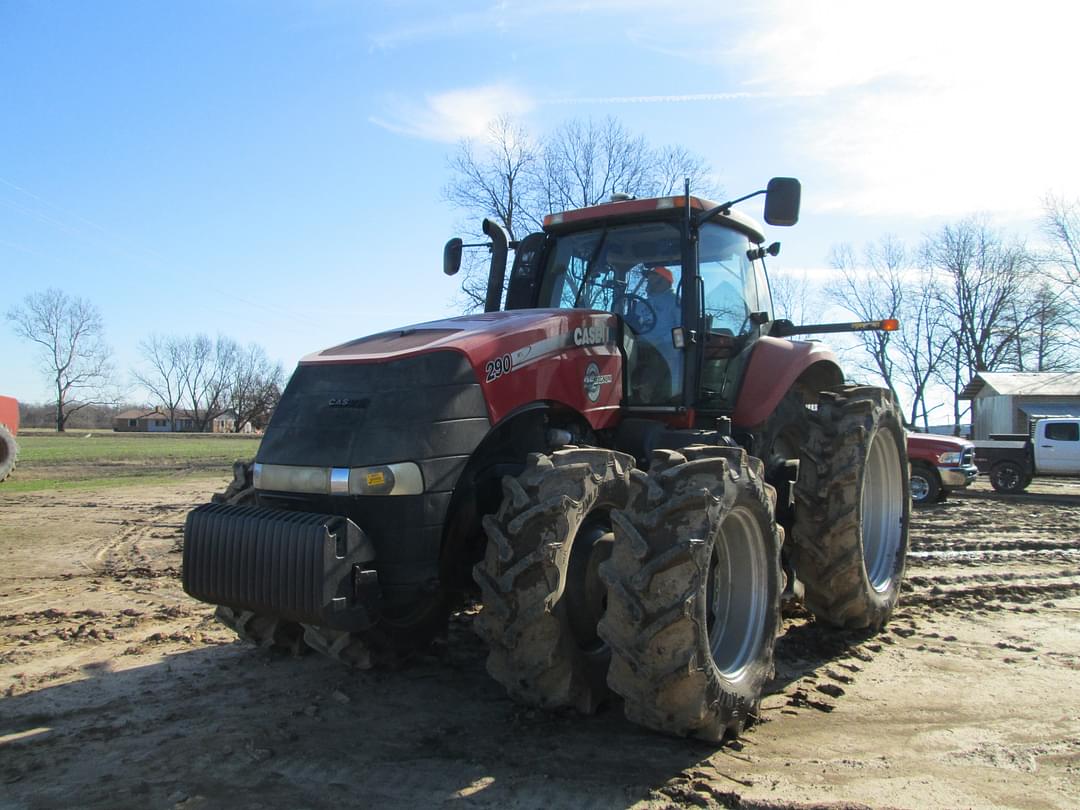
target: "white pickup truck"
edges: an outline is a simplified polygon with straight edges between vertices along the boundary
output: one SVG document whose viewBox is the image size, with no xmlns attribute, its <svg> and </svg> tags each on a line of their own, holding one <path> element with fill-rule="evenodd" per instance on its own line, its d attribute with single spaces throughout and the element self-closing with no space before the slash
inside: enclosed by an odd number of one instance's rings
<svg viewBox="0 0 1080 810">
<path fill-rule="evenodd" d="M 996 491 L 1010 493 L 1022 492 L 1036 475 L 1069 475 L 1080 476 L 1080 418 L 1070 417 L 1039 418 L 1033 422 L 1031 435 L 1017 434 L 992 434 L 990 441 L 975 441 L 975 460 L 980 472 L 989 474 L 991 483 Z"/>
</svg>

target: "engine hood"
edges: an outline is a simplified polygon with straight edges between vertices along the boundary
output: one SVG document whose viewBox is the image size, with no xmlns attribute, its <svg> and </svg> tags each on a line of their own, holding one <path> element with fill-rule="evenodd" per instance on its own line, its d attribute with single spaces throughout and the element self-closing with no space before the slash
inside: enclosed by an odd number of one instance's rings
<svg viewBox="0 0 1080 810">
<path fill-rule="evenodd" d="M 303 357 L 299 364 L 332 363 L 371 363 L 404 358 L 434 351 L 454 350 L 465 354 L 474 367 L 480 368 L 492 356 L 494 347 L 512 347 L 514 351 L 528 355 L 515 358 L 519 363 L 574 346 L 614 343 L 616 319 L 608 312 L 556 309 L 532 309 L 475 314 L 422 323 L 387 331 L 350 341 Z"/>
<path fill-rule="evenodd" d="M 909 448 L 916 446 L 924 451 L 937 453 L 952 452 L 960 452 L 969 447 L 974 446 L 971 442 L 954 437 L 937 434 L 915 433 L 907 433 Z"/>
</svg>

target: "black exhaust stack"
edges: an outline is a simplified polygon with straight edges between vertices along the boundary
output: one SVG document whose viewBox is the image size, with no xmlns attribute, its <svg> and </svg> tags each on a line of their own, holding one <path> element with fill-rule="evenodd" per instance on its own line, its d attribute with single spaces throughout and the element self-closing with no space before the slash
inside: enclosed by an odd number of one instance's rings
<svg viewBox="0 0 1080 810">
<path fill-rule="evenodd" d="M 491 239 L 491 254 L 489 276 L 485 306 L 485 312 L 499 311 L 501 304 L 505 281 L 506 266 L 509 240 L 508 235 L 501 225 L 491 219 L 485 218 L 482 224 L 483 233 Z"/>
</svg>

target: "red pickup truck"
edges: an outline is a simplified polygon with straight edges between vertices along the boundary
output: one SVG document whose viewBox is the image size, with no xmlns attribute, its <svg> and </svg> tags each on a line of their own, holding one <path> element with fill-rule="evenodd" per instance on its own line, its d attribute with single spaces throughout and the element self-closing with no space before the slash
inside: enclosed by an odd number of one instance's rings
<svg viewBox="0 0 1080 810">
<path fill-rule="evenodd" d="M 975 448 L 972 442 L 954 437 L 934 434 L 907 433 L 907 448 L 911 468 L 910 483 L 912 500 L 916 505 L 944 501 L 949 491 L 967 487 L 974 481 L 979 471 L 975 463 Z"/>
</svg>

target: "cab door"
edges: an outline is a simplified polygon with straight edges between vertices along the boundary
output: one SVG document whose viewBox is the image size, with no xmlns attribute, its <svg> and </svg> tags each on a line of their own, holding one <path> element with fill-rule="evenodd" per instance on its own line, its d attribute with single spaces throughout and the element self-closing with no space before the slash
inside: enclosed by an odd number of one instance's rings
<svg viewBox="0 0 1080 810">
<path fill-rule="evenodd" d="M 697 402 L 702 411 L 731 411 L 734 407 L 743 372 L 755 339 L 761 335 L 761 322 L 757 313 L 771 313 L 771 302 L 764 276 L 751 258 L 751 250 L 754 246 L 747 235 L 716 222 L 709 222 L 700 229 L 698 247 L 698 268 L 705 336 L 702 369 Z"/>
<path fill-rule="evenodd" d="M 1080 472 L 1080 421 L 1073 419 L 1043 420 L 1037 425 L 1036 442 L 1036 466 L 1040 472 L 1051 473 L 1076 474 Z"/>
</svg>

